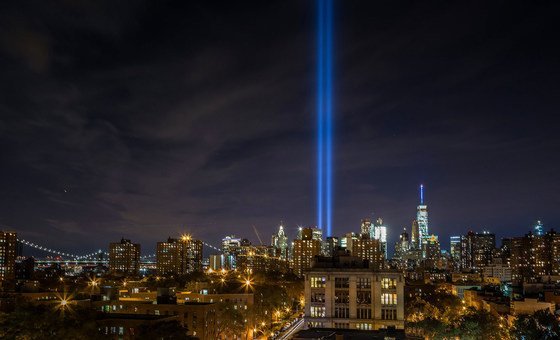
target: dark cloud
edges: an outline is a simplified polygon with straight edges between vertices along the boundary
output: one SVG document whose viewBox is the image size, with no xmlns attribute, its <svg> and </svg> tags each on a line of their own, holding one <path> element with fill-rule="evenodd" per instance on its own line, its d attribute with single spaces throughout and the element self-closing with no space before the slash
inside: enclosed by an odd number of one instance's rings
<svg viewBox="0 0 560 340">
<path fill-rule="evenodd" d="M 272 232 L 279 220 L 285 220 L 293 234 L 297 225 L 314 224 L 314 21 L 312 1 L 289 1 L 221 4 L 173 2 L 34 1 L 26 3 L 6 1 L 0 9 L 0 98 L 1 186 L 0 223 L 15 228 L 25 237 L 74 252 L 97 249 L 122 236 L 143 242 L 145 249 L 153 249 L 155 242 L 186 230 L 214 244 L 228 232 L 254 239 L 253 224 L 263 236 Z M 370 215 L 383 216 L 390 227 L 391 240 L 414 218 L 418 183 L 426 183 L 433 230 L 443 239 L 471 228 L 495 230 L 499 236 L 524 233 L 533 219 L 541 217 L 550 228 L 559 224 L 559 140 L 557 130 L 559 53 L 556 40 L 558 6 L 551 3 L 482 2 L 472 3 L 339 1 L 336 5 L 336 98 L 335 229 L 338 234 L 358 228 L 360 218 Z"/>
</svg>

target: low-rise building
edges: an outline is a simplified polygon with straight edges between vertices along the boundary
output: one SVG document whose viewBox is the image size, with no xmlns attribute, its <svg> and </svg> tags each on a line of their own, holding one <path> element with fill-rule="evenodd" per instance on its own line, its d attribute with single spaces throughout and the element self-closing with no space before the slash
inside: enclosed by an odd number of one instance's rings
<svg viewBox="0 0 560 340">
<path fill-rule="evenodd" d="M 550 302 L 539 301 L 538 299 L 534 298 L 524 298 L 526 299 L 511 302 L 511 314 L 515 316 L 516 315 L 523 315 L 532 314 L 540 310 L 548 310 L 552 313 L 554 312 L 554 308 L 555 304 Z"/>
</svg>

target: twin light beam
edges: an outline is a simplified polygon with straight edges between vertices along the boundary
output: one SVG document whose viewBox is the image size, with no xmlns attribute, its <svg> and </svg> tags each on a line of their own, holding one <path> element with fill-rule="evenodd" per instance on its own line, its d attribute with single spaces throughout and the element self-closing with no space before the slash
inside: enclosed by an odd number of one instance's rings
<svg viewBox="0 0 560 340">
<path fill-rule="evenodd" d="M 317 96 L 316 108 L 317 112 L 317 224 L 319 228 L 326 229 L 326 236 L 332 236 L 332 206 L 333 182 L 332 178 L 333 170 L 332 158 L 333 130 L 332 77 L 333 41 L 333 0 L 317 0 L 317 68 L 316 72 Z"/>
</svg>

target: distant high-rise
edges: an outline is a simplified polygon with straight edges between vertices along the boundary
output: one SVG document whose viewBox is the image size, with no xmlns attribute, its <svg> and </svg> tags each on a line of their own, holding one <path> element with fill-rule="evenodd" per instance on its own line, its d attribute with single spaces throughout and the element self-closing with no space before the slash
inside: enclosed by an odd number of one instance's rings
<svg viewBox="0 0 560 340">
<path fill-rule="evenodd" d="M 380 270 L 384 268 L 385 254 L 379 239 L 371 239 L 367 236 L 364 236 L 353 241 L 351 255 L 368 261 L 370 268 L 375 268 L 373 269 Z"/>
<path fill-rule="evenodd" d="M 458 269 L 460 265 L 461 253 L 461 236 L 451 236 L 450 239 L 450 253 L 453 263 L 455 269 Z"/>
<path fill-rule="evenodd" d="M 287 260 L 288 258 L 288 239 L 286 235 L 285 236 L 284 228 L 282 224 L 280 224 L 278 232 L 272 236 L 272 245 L 275 249 L 281 259 Z"/>
<path fill-rule="evenodd" d="M 419 226 L 417 220 L 413 220 L 412 222 L 411 231 L 411 249 L 416 249 L 414 250 L 420 249 L 420 243 Z"/>
<path fill-rule="evenodd" d="M 202 250 L 203 246 L 202 241 L 193 239 L 190 235 L 184 235 L 179 239 L 169 238 L 167 242 L 157 242 L 157 249 L 156 258 L 157 266 L 157 270 L 160 275 L 165 275 L 169 274 L 182 275 L 192 272 L 202 270 Z"/>
<path fill-rule="evenodd" d="M 17 253 L 17 236 L 16 232 L 10 231 L 0 231 L 0 284 L 4 281 L 13 280 L 15 279 L 15 264 Z"/>
<path fill-rule="evenodd" d="M 138 274 L 140 262 L 140 244 L 134 244 L 129 240 L 122 238 L 120 242 L 110 243 L 109 248 L 109 268 L 112 273 L 129 274 L 134 275 Z"/>
<path fill-rule="evenodd" d="M 533 227 L 533 233 L 537 236 L 543 236 L 544 234 L 544 227 L 541 221 L 539 220 L 538 220 L 534 222 Z"/>
<path fill-rule="evenodd" d="M 379 240 L 382 251 L 383 255 L 384 253 L 384 258 L 387 259 L 387 227 L 383 224 L 383 220 L 382 218 L 378 218 L 375 223 L 374 228 L 374 239 Z"/>
<path fill-rule="evenodd" d="M 361 220 L 360 233 L 361 234 L 363 235 L 366 234 L 370 236 L 370 238 L 374 238 L 374 232 L 372 226 L 371 220 L 369 218 L 365 218 Z"/>
<path fill-rule="evenodd" d="M 416 220 L 418 224 L 418 235 L 420 246 L 426 242 L 427 238 L 429 238 L 428 221 L 428 207 L 424 203 L 424 186 L 420 184 L 420 203 L 417 207 L 417 216 Z"/>
<path fill-rule="evenodd" d="M 510 261 L 512 272 L 513 280 L 517 282 L 527 281 L 534 282 L 543 276 L 548 275 L 560 275 L 560 235 L 553 230 L 551 230 L 542 236 L 536 236 L 531 232 L 522 237 L 515 237 L 510 240 Z"/>
<path fill-rule="evenodd" d="M 293 245 L 293 257 L 292 255 L 293 267 L 294 273 L 299 276 L 302 276 L 305 270 L 311 267 L 312 263 L 313 257 L 319 254 L 320 256 L 322 243 L 321 240 L 316 239 L 316 235 L 314 232 L 314 228 L 302 228 L 301 239 L 294 240 Z"/>
<path fill-rule="evenodd" d="M 492 261 L 496 246 L 495 241 L 495 235 L 486 231 L 480 233 L 476 233 L 469 231 L 467 235 L 461 236 L 461 269 L 466 270 L 472 270 L 481 272 L 482 268 L 492 263 Z"/>
<path fill-rule="evenodd" d="M 425 247 L 425 266 L 428 268 L 439 268 L 440 266 L 441 254 L 441 250 L 439 240 L 436 235 L 430 235 L 430 237 L 426 238 Z"/>
<path fill-rule="evenodd" d="M 325 256 L 334 256 L 339 248 L 339 238 L 335 236 L 329 236 L 324 243 L 323 248 L 324 248 L 322 252 L 323 252 Z"/>
<path fill-rule="evenodd" d="M 395 250 L 393 258 L 401 260 L 405 254 L 409 252 L 410 246 L 409 234 L 406 232 L 406 228 L 403 228 L 403 232 L 400 234 L 399 239 L 396 243 L 395 246 Z"/>
<path fill-rule="evenodd" d="M 236 265 L 236 255 L 240 252 L 241 248 L 241 239 L 234 236 L 236 235 L 230 235 L 232 236 L 227 236 L 222 239 L 222 253 L 224 257 L 223 267 L 230 269 L 235 269 Z"/>
</svg>

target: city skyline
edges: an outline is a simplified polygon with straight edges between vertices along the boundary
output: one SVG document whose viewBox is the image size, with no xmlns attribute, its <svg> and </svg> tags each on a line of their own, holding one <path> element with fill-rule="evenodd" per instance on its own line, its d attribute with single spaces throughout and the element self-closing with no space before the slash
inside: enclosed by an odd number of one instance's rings
<svg viewBox="0 0 560 340">
<path fill-rule="evenodd" d="M 49 246 L 76 253 L 104 248 L 124 237 L 150 248 L 151 244 L 187 232 L 215 245 L 227 233 L 249 238 L 256 244 L 253 227 L 268 238 L 282 220 L 291 239 L 297 226 L 315 225 L 315 31 L 313 2 L 292 2 L 219 6 L 178 4 L 175 10 L 156 4 L 50 6 L 38 3 L 23 13 L 8 3 L 0 15 L 9 28 L 2 33 L 0 68 L 2 75 L 0 138 L 2 146 L 0 225 L 31 241 L 48 240 Z M 414 5 L 355 3 L 334 2 L 335 45 L 334 68 L 335 117 L 333 235 L 359 230 L 362 217 L 382 217 L 387 226 L 389 249 L 416 216 L 418 184 L 426 185 L 426 203 L 429 207 L 429 233 L 438 235 L 443 247 L 449 248 L 449 237 L 488 229 L 500 237 L 526 234 L 535 220 L 542 220 L 546 231 L 559 225 L 560 163 L 555 156 L 560 146 L 555 127 L 558 48 L 552 43 L 556 26 L 553 5 L 450 4 L 445 7 L 434 4 Z M 480 11 L 488 14 L 476 21 Z"/>
</svg>

